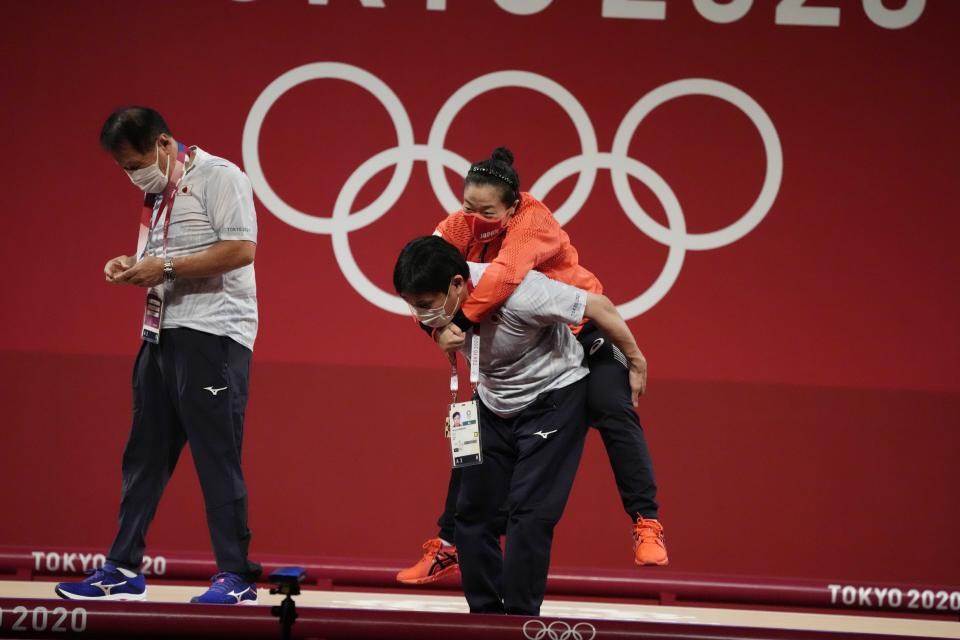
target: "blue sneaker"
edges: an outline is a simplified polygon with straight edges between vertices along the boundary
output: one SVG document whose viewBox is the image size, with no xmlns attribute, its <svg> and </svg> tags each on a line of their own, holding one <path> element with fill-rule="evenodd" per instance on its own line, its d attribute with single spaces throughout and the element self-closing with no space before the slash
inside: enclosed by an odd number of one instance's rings
<svg viewBox="0 0 960 640">
<path fill-rule="evenodd" d="M 103 567 L 92 572 L 87 578 L 80 582 L 68 582 L 56 584 L 55 591 L 60 598 L 76 600 L 135 601 L 141 601 L 146 600 L 145 578 L 141 573 L 133 577 L 128 577 L 121 573 L 115 565 L 106 563 Z"/>
<path fill-rule="evenodd" d="M 222 572 L 213 576 L 211 586 L 204 594 L 191 598 L 191 603 L 213 604 L 244 605 L 255 605 L 257 601 L 257 592 L 255 583 L 249 582 L 237 574 L 226 572 Z"/>
</svg>

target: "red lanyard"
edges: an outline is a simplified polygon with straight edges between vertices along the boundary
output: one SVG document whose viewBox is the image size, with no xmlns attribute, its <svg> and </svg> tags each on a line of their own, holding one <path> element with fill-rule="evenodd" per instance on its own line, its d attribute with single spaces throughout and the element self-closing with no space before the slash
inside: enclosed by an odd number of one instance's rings
<svg viewBox="0 0 960 640">
<path fill-rule="evenodd" d="M 173 204 L 184 172 L 187 149 L 182 143 L 178 143 L 177 161 L 164 189 L 162 194 L 145 194 L 140 223 L 140 236 L 138 241 L 137 260 L 142 260 L 145 256 L 150 237 L 161 217 L 164 217 L 162 250 L 164 259 L 166 258 L 168 234 Z M 161 197 L 160 205 L 155 208 L 157 197 Z"/>
</svg>

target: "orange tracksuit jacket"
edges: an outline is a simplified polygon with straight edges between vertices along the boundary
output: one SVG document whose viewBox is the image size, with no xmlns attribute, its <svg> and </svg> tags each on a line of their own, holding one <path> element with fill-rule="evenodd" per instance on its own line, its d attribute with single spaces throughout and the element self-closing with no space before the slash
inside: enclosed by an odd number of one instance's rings
<svg viewBox="0 0 960 640">
<path fill-rule="evenodd" d="M 596 275 L 579 265 L 577 252 L 549 209 L 527 192 L 523 192 L 517 211 L 508 223 L 506 231 L 489 243 L 479 243 L 474 239 L 462 210 L 451 214 L 438 225 L 436 232 L 447 241 L 456 246 L 468 261 L 490 263 L 480 281 L 462 308 L 464 315 L 472 322 L 476 323 L 505 302 L 532 268 L 551 278 L 593 293 L 602 294 L 602 286 Z"/>
</svg>

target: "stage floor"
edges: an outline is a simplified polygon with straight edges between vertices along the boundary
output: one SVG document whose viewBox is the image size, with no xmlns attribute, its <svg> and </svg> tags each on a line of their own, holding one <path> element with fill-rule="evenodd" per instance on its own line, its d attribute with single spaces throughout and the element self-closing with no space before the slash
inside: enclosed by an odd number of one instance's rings
<svg viewBox="0 0 960 640">
<path fill-rule="evenodd" d="M 542 607 L 541 616 L 569 619 L 596 619 L 751 627 L 761 629 L 788 629 L 798 631 L 845 632 L 885 634 L 895 637 L 917 636 L 960 639 L 960 622 L 953 622 L 878 616 L 859 616 L 831 613 L 803 613 L 742 609 L 647 605 L 548 599 Z M 298 607 L 441 613 L 468 613 L 463 596 L 423 593 L 387 593 L 306 589 L 296 599 Z M 0 597 L 20 599 L 58 599 L 53 591 L 54 583 L 45 581 L 0 581 Z M 190 598 L 203 592 L 204 586 L 149 585 L 147 601 L 155 603 L 187 603 Z M 271 596 L 266 588 L 260 588 L 258 606 L 274 605 L 280 603 L 280 596 Z"/>
</svg>

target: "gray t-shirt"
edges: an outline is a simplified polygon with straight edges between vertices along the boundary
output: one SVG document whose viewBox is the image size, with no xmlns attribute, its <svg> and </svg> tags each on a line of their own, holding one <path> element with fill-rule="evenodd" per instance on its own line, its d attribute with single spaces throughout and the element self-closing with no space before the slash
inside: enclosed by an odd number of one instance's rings
<svg viewBox="0 0 960 640">
<path fill-rule="evenodd" d="M 238 166 L 195 147 L 195 158 L 179 185 L 169 226 L 167 256 L 172 258 L 197 253 L 222 240 L 257 241 L 257 223 L 250 180 Z M 252 350 L 257 333 L 258 315 L 254 266 L 250 264 L 215 277 L 203 278 L 180 278 L 164 284 L 164 305 L 161 329 L 183 327 L 229 337 Z M 147 246 L 147 255 L 162 255 L 163 223 L 157 222 Z"/>
<path fill-rule="evenodd" d="M 469 332 L 462 352 L 469 360 L 471 339 L 474 333 L 480 337 L 480 378 L 478 393 L 484 404 L 497 415 L 504 417 L 515 415 L 534 402 L 539 394 L 570 385 L 588 375 L 589 370 L 583 366 L 583 349 L 567 325 L 580 323 L 584 315 L 587 292 L 551 279 L 536 271 L 531 271 L 502 306 Z M 468 263 L 473 283 L 479 282 L 488 264 Z"/>
</svg>

